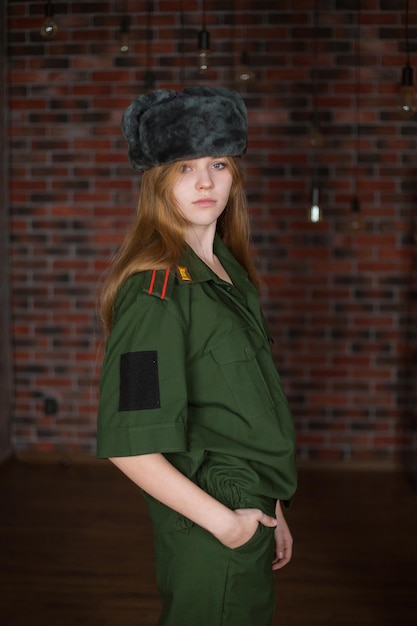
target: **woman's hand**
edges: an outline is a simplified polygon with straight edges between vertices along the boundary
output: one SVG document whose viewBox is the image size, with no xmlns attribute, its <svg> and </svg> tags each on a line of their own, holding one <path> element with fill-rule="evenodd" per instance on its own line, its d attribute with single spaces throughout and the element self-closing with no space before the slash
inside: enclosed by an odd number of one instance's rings
<svg viewBox="0 0 417 626">
<path fill-rule="evenodd" d="M 275 530 L 275 554 L 272 565 L 272 569 L 277 570 L 282 568 L 291 560 L 293 544 L 293 539 L 288 526 L 282 512 L 281 507 L 279 502 L 277 502 L 276 509 L 277 524 Z"/>
<path fill-rule="evenodd" d="M 232 525 L 228 527 L 223 534 L 217 537 L 225 546 L 231 549 L 235 549 L 241 547 L 251 539 L 255 533 L 260 523 L 268 527 L 275 527 L 277 523 L 276 519 L 264 513 L 260 509 L 249 508 L 245 509 L 237 509 L 233 511 Z"/>
</svg>

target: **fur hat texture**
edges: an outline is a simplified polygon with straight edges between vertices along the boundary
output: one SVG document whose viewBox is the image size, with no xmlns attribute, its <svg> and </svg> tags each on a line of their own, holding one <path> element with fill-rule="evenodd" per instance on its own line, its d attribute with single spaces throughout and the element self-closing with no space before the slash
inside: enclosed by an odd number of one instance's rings
<svg viewBox="0 0 417 626">
<path fill-rule="evenodd" d="M 240 156 L 245 153 L 247 142 L 247 115 L 246 108 L 240 95 L 233 91 L 222 87 L 189 86 L 179 93 L 173 90 L 163 89 L 141 96 L 128 107 L 123 115 L 122 126 L 123 133 L 128 142 L 128 154 L 130 163 L 134 169 L 142 171 L 155 166 L 185 159 L 192 159 L 207 156 L 219 157 L 224 156 Z"/>
</svg>

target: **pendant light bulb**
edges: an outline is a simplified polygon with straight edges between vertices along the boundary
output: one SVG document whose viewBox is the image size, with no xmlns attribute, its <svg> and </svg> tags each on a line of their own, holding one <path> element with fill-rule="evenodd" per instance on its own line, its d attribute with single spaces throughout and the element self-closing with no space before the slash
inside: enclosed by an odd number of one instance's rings
<svg viewBox="0 0 417 626">
<path fill-rule="evenodd" d="M 205 74 L 209 68 L 209 59 L 210 39 L 210 35 L 208 31 L 204 28 L 198 32 L 198 70 L 201 74 Z"/>
<path fill-rule="evenodd" d="M 53 39 L 58 31 L 58 27 L 56 23 L 53 18 L 54 14 L 53 8 L 51 0 L 48 0 L 45 5 L 45 19 L 41 26 L 40 33 L 43 38 L 49 40 Z"/>
<path fill-rule="evenodd" d="M 311 199 L 309 211 L 309 221 L 313 223 L 319 223 L 322 219 L 322 215 L 320 207 L 319 200 L 320 192 L 318 184 L 314 182 L 311 189 Z"/>
<path fill-rule="evenodd" d="M 352 231 L 358 231 L 363 230 L 364 226 L 363 220 L 361 216 L 361 212 L 360 201 L 358 197 L 354 196 L 351 203 L 351 210 L 350 227 Z"/>
<path fill-rule="evenodd" d="M 252 82 L 255 78 L 255 74 L 253 70 L 250 65 L 250 61 L 249 54 L 245 49 L 241 55 L 240 64 L 238 65 L 236 78 L 237 82 L 245 84 L 245 83 Z"/>
<path fill-rule="evenodd" d="M 399 105 L 403 118 L 412 118 L 417 112 L 417 91 L 413 83 L 413 70 L 411 66 L 407 65 L 402 69 L 402 79 L 399 100 Z"/>
<path fill-rule="evenodd" d="M 413 83 L 413 70 L 410 64 L 409 26 L 409 0 L 406 0 L 405 5 L 405 39 L 406 63 L 402 70 L 402 77 L 399 98 L 399 106 L 402 116 L 406 119 L 413 117 L 417 112 L 417 93 Z"/>
<path fill-rule="evenodd" d="M 311 145 L 312 146 L 316 148 L 317 147 L 319 148 L 324 146 L 325 142 L 324 137 L 320 129 L 316 124 L 312 124 L 310 128 L 309 141 Z"/>
<path fill-rule="evenodd" d="M 126 54 L 129 50 L 129 27 L 128 18 L 124 17 L 121 23 L 120 32 L 120 52 L 124 54 Z"/>
</svg>

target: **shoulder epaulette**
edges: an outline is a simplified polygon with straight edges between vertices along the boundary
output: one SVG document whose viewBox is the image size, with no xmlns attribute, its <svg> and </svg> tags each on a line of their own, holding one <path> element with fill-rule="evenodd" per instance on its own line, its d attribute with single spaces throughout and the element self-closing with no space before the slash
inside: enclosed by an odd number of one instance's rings
<svg viewBox="0 0 417 626">
<path fill-rule="evenodd" d="M 150 270 L 146 272 L 143 288 L 149 295 L 155 296 L 163 300 L 169 300 L 175 279 L 174 273 L 169 269 L 155 270 Z"/>
</svg>

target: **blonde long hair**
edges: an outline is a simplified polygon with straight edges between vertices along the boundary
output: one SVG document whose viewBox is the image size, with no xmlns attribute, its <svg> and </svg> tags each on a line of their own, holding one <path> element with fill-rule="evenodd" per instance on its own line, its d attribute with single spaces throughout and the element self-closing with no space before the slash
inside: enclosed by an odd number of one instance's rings
<svg viewBox="0 0 417 626">
<path fill-rule="evenodd" d="M 105 331 L 109 333 L 112 327 L 114 303 L 119 289 L 128 277 L 135 273 L 152 269 L 165 269 L 177 264 L 184 247 L 187 222 L 182 215 L 173 193 L 173 186 L 181 170 L 183 160 L 174 163 L 153 167 L 143 174 L 137 212 L 134 220 L 105 277 L 100 299 L 100 311 Z M 249 242 L 250 232 L 246 198 L 243 188 L 243 176 L 235 157 L 224 157 L 232 173 L 232 184 L 228 202 L 217 222 L 217 232 L 236 258 L 244 267 L 253 283 L 258 287 L 258 277 L 249 252 Z"/>
</svg>

